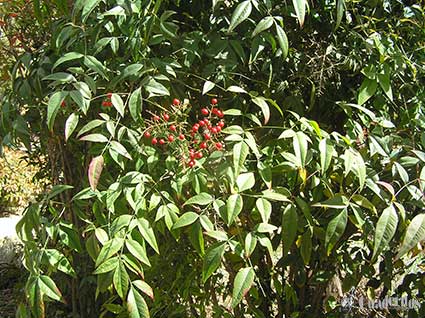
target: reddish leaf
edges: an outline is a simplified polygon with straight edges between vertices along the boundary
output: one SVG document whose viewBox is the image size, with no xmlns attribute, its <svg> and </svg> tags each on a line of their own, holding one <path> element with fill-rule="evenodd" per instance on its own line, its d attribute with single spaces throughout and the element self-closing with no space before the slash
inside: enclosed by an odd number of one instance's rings
<svg viewBox="0 0 425 318">
<path fill-rule="evenodd" d="M 96 156 L 98 157 L 94 157 L 90 163 L 88 171 L 88 176 L 90 185 L 92 189 L 92 190 L 96 190 L 103 168 L 104 160 L 102 156 Z"/>
</svg>

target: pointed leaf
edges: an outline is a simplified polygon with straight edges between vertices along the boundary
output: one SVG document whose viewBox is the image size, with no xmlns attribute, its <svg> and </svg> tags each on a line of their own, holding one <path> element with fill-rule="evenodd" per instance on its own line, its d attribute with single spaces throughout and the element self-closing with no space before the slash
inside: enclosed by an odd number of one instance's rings
<svg viewBox="0 0 425 318">
<path fill-rule="evenodd" d="M 196 195 L 187 200 L 184 204 L 185 205 L 207 205 L 211 203 L 214 199 L 209 193 L 203 192 L 201 193 Z"/>
<path fill-rule="evenodd" d="M 387 248 L 396 231 L 398 222 L 398 216 L 396 211 L 393 205 L 388 206 L 382 213 L 378 221 L 376 226 L 376 230 L 374 240 L 374 249 L 372 259 L 372 261 L 376 260 L 377 256 L 386 248 Z"/>
<path fill-rule="evenodd" d="M 366 77 L 363 81 L 361 86 L 359 90 L 358 101 L 358 105 L 362 105 L 374 95 L 376 91 L 378 83 L 374 80 L 370 79 Z"/>
<path fill-rule="evenodd" d="M 298 216 L 297 211 L 294 205 L 290 204 L 285 209 L 282 216 L 282 240 L 284 248 L 284 255 L 288 254 L 292 245 L 295 240 L 297 234 L 298 222 Z"/>
<path fill-rule="evenodd" d="M 282 51 L 282 55 L 283 59 L 286 59 L 289 49 L 288 39 L 286 34 L 282 27 L 280 26 L 276 23 L 276 27 L 277 37 L 280 47 Z"/>
<path fill-rule="evenodd" d="M 65 126 L 65 141 L 69 140 L 68 139 L 75 129 L 77 127 L 79 119 L 79 115 L 75 113 L 72 113 L 68 118 L 66 121 Z"/>
<path fill-rule="evenodd" d="M 232 32 L 236 27 L 250 16 L 252 9 L 252 7 L 251 0 L 246 0 L 239 4 L 236 8 L 232 15 L 230 25 L 228 31 L 228 32 Z"/>
<path fill-rule="evenodd" d="M 48 103 L 47 114 L 47 123 L 49 130 L 53 130 L 53 125 L 57 114 L 60 108 L 62 103 L 66 97 L 67 97 L 68 93 L 63 91 L 58 91 L 53 94 L 50 98 Z"/>
<path fill-rule="evenodd" d="M 225 243 L 221 243 L 213 245 L 206 251 L 203 264 L 202 280 L 204 284 L 208 279 L 217 269 L 220 265 L 225 249 L 226 245 Z"/>
<path fill-rule="evenodd" d="M 268 122 L 270 118 L 270 109 L 267 103 L 265 98 L 261 97 L 255 97 L 251 99 L 255 104 L 259 106 L 262 111 L 264 118 L 264 124 L 266 125 Z"/>
<path fill-rule="evenodd" d="M 155 252 L 159 254 L 159 251 L 157 243 L 154 232 L 151 226 L 150 225 L 149 221 L 144 218 L 139 218 L 138 221 L 138 226 L 139 230 L 143 237 L 146 241 L 155 251 Z"/>
<path fill-rule="evenodd" d="M 129 101 L 129 107 L 130 113 L 134 121 L 137 121 L 140 117 L 141 119 L 142 106 L 142 102 L 141 89 L 140 87 L 134 91 L 131 95 Z"/>
<path fill-rule="evenodd" d="M 112 93 L 111 100 L 112 104 L 117 111 L 121 116 L 122 117 L 124 117 L 124 103 L 122 99 L 119 95 L 114 93 L 113 95 Z"/>
<path fill-rule="evenodd" d="M 129 315 L 130 318 L 149 318 L 150 316 L 148 307 L 146 303 L 146 302 L 142 296 L 135 288 L 131 287 L 130 288 L 127 298 L 127 308 Z"/>
<path fill-rule="evenodd" d="M 397 260 L 408 252 L 420 242 L 425 240 L 425 214 L 423 213 L 415 216 L 410 223 L 407 228 L 405 236 L 402 243 L 399 251 L 396 257 Z"/>
<path fill-rule="evenodd" d="M 193 212 L 186 212 L 174 223 L 173 228 L 174 229 L 187 226 L 195 222 L 199 217 L 199 215 Z"/>
<path fill-rule="evenodd" d="M 343 209 L 340 213 L 331 220 L 328 225 L 326 230 L 325 243 L 327 254 L 329 256 L 333 248 L 336 244 L 344 232 L 346 228 L 347 224 L 347 209 Z"/>
<path fill-rule="evenodd" d="M 258 34 L 268 29 L 272 26 L 274 21 L 273 17 L 269 16 L 267 16 L 260 21 L 255 28 L 251 36 L 254 37 Z"/>
<path fill-rule="evenodd" d="M 103 170 L 104 160 L 103 156 L 97 156 L 92 159 L 89 166 L 88 173 L 89 182 L 92 190 L 96 190 L 102 171 Z"/>
<path fill-rule="evenodd" d="M 307 2 L 307 0 L 293 0 L 293 3 L 296 15 L 300 25 L 300 27 L 302 27 L 304 23 L 306 10 Z"/>
<path fill-rule="evenodd" d="M 215 84 L 214 83 L 210 81 L 206 81 L 203 86 L 202 95 L 204 95 L 214 88 L 215 86 Z"/>
<path fill-rule="evenodd" d="M 233 309 L 234 308 L 238 305 L 248 292 L 251 288 L 255 278 L 255 273 L 251 266 L 240 270 L 239 271 L 235 277 L 234 284 L 234 286 L 232 296 L 232 301 L 231 305 Z"/>
</svg>

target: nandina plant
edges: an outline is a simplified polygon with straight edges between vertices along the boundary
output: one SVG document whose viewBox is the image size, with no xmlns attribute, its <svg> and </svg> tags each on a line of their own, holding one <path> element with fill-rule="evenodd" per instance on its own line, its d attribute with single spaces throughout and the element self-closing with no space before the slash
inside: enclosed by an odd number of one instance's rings
<svg viewBox="0 0 425 318">
<path fill-rule="evenodd" d="M 29 275 L 18 317 L 46 317 L 55 312 L 68 312 L 73 317 L 301 317 L 339 317 L 343 308 L 341 300 L 344 292 L 372 299 L 400 294 L 421 298 L 425 289 L 422 274 L 421 242 L 425 237 L 424 197 L 425 149 L 423 102 L 423 52 L 417 45 L 423 43 L 424 13 L 420 5 L 355 3 L 346 1 L 309 5 L 307 1 L 280 2 L 276 1 L 101 1 L 76 1 L 70 9 L 66 1 L 55 1 L 62 9 L 60 17 L 42 20 L 52 30 L 50 39 L 16 57 L 11 73 L 12 87 L 3 95 L 0 126 L 2 143 L 12 145 L 24 141 L 33 157 L 46 153 L 53 188 L 28 208 L 17 230 L 25 245 L 24 263 Z M 33 1 L 40 20 L 46 15 L 50 2 Z M 416 309 L 410 314 L 421 318 L 424 309 Z M 335 285 L 338 293 L 328 292 Z M 390 315 L 400 314 L 391 308 Z"/>
</svg>

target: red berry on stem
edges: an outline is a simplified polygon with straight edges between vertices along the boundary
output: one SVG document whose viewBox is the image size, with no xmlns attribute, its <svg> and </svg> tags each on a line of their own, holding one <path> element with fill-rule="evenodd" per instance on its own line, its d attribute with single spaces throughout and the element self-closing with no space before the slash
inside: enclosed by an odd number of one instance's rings
<svg viewBox="0 0 425 318">
<path fill-rule="evenodd" d="M 110 92 L 107 93 L 107 98 L 110 99 L 111 99 L 112 95 L 112 93 Z"/>
<path fill-rule="evenodd" d="M 159 141 L 160 144 L 163 145 L 165 144 L 165 140 L 161 138 Z"/>
<path fill-rule="evenodd" d="M 206 140 L 210 140 L 211 138 L 211 137 L 207 132 L 206 134 L 205 132 L 204 137 Z"/>
<path fill-rule="evenodd" d="M 160 119 L 161 118 L 157 115 L 154 115 L 153 118 L 154 121 L 159 121 Z"/>
<path fill-rule="evenodd" d="M 147 130 L 144 134 L 145 139 L 146 138 L 150 138 L 151 136 L 150 132 L 148 131 Z"/>
<path fill-rule="evenodd" d="M 176 98 L 174 98 L 172 103 L 173 103 L 174 106 L 176 106 L 180 105 L 180 100 Z"/>
<path fill-rule="evenodd" d="M 205 125 L 205 121 L 201 120 L 200 119 L 199 124 L 200 126 L 204 126 Z"/>
<path fill-rule="evenodd" d="M 203 156 L 202 152 L 197 152 L 195 155 L 195 156 L 197 159 L 201 159 Z"/>
<path fill-rule="evenodd" d="M 220 121 L 218 124 L 218 127 L 219 125 L 222 129 L 225 125 L 224 121 Z"/>
<path fill-rule="evenodd" d="M 173 135 L 169 135 L 168 137 L 168 141 L 171 142 L 175 141 L 174 140 L 174 136 Z"/>
<path fill-rule="evenodd" d="M 193 133 L 194 132 L 197 132 L 199 128 L 199 124 L 194 124 L 192 128 Z"/>
<path fill-rule="evenodd" d="M 190 160 L 188 164 L 190 168 L 194 167 L 195 165 L 195 161 L 191 160 L 191 162 Z"/>
<path fill-rule="evenodd" d="M 164 120 L 167 121 L 168 121 L 170 117 L 166 112 L 163 116 Z"/>
<path fill-rule="evenodd" d="M 215 146 L 217 150 L 221 150 L 223 146 L 220 142 L 217 142 L 215 145 Z"/>
<path fill-rule="evenodd" d="M 218 132 L 219 132 L 223 129 L 219 126 L 217 126 L 212 129 L 216 128 L 214 129 Z"/>
<path fill-rule="evenodd" d="M 184 134 L 180 134 L 179 137 L 180 140 L 184 140 L 185 139 L 185 135 Z"/>
<path fill-rule="evenodd" d="M 66 107 L 66 102 L 63 100 L 61 103 L 61 107 Z"/>
<path fill-rule="evenodd" d="M 201 150 L 202 149 L 206 149 L 207 147 L 207 146 L 206 142 L 202 142 L 200 145 Z"/>
<path fill-rule="evenodd" d="M 216 98 L 212 98 L 211 100 L 211 104 L 214 105 L 218 104 L 218 100 Z"/>
<path fill-rule="evenodd" d="M 169 129 L 172 131 L 176 131 L 176 126 L 175 125 L 171 125 Z"/>
<path fill-rule="evenodd" d="M 202 107 L 201 112 L 203 115 L 208 115 L 209 113 L 208 109 L 207 108 L 203 108 Z"/>
<path fill-rule="evenodd" d="M 156 145 L 158 142 L 157 138 L 153 138 L 151 142 L 153 144 L 151 145 Z"/>
<path fill-rule="evenodd" d="M 217 110 L 217 115 L 219 118 L 223 118 L 224 117 L 224 113 L 220 110 Z"/>
<path fill-rule="evenodd" d="M 211 130 L 212 133 L 214 134 L 218 132 L 217 127 L 212 127 Z"/>
</svg>

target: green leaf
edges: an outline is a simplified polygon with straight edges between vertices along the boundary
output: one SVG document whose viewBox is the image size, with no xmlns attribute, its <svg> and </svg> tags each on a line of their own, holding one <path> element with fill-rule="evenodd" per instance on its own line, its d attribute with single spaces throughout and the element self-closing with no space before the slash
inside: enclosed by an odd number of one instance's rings
<svg viewBox="0 0 425 318">
<path fill-rule="evenodd" d="M 121 249 L 124 243 L 124 239 L 120 238 L 114 238 L 109 241 L 105 243 L 105 244 L 102 248 L 96 260 L 95 267 L 97 267 L 107 260 Z"/>
<path fill-rule="evenodd" d="M 283 59 L 286 59 L 289 49 L 288 39 L 286 34 L 282 27 L 280 26 L 276 23 L 276 27 L 277 37 L 280 47 L 282 51 L 282 55 Z"/>
<path fill-rule="evenodd" d="M 209 248 L 207 250 L 205 254 L 203 265 L 202 280 L 204 284 L 208 279 L 217 269 L 220 265 L 225 249 L 226 245 L 226 243 L 219 243 L 214 245 L 213 245 Z"/>
<path fill-rule="evenodd" d="M 129 99 L 129 107 L 130 113 L 134 121 L 139 121 L 137 120 L 141 118 L 142 106 L 142 100 L 141 89 L 140 87 L 134 91 L 131 95 Z"/>
<path fill-rule="evenodd" d="M 227 217 L 227 225 L 230 226 L 242 210 L 243 204 L 243 200 L 241 195 L 239 194 L 233 194 L 227 199 L 226 203 Z"/>
<path fill-rule="evenodd" d="M 47 123 L 49 130 L 53 131 L 53 125 L 58 112 L 60 108 L 62 103 L 68 95 L 68 92 L 62 91 L 56 91 L 50 98 L 48 103 L 47 116 Z"/>
<path fill-rule="evenodd" d="M 240 126 L 236 125 L 232 125 L 232 126 L 227 127 L 221 131 L 224 133 L 227 134 L 236 134 L 241 135 L 245 132 L 244 131 Z"/>
<path fill-rule="evenodd" d="M 86 114 L 89 108 L 90 101 L 84 98 L 82 93 L 81 92 L 77 90 L 72 90 L 74 91 L 70 91 L 70 96 L 72 99 L 79 107 L 83 112 L 85 114 Z"/>
<path fill-rule="evenodd" d="M 247 93 L 247 91 L 242 88 L 238 86 L 236 86 L 232 85 L 234 86 L 229 86 L 226 90 L 233 93 Z"/>
<path fill-rule="evenodd" d="M 93 274 L 97 274 L 96 275 L 110 272 L 116 269 L 119 263 L 119 260 L 117 256 L 116 256 L 108 259 L 104 262 L 99 265 L 93 273 Z"/>
<path fill-rule="evenodd" d="M 360 190 L 362 190 L 364 186 L 366 178 L 366 166 L 364 161 L 363 158 L 359 152 L 355 152 L 353 169 L 355 173 L 359 180 Z"/>
<path fill-rule="evenodd" d="M 267 199 L 263 198 L 258 198 L 256 201 L 256 206 L 264 223 L 268 223 L 270 216 L 272 212 L 272 206 L 270 202 Z"/>
<path fill-rule="evenodd" d="M 337 10 L 336 21 L 335 28 L 334 30 L 338 29 L 342 20 L 342 18 L 345 12 L 345 0 L 337 0 Z"/>
<path fill-rule="evenodd" d="M 84 55 L 80 53 L 74 52 L 70 52 L 63 55 L 63 56 L 56 61 L 52 68 L 52 70 L 59 66 L 61 64 L 70 61 L 82 58 Z"/>
<path fill-rule="evenodd" d="M 251 189 L 255 184 L 255 180 L 254 173 L 250 172 L 251 173 L 246 173 L 240 174 L 237 178 L 236 182 L 239 192 L 243 192 L 243 191 Z"/>
<path fill-rule="evenodd" d="M 57 250 L 53 249 L 45 249 L 43 252 L 43 258 L 47 258 L 46 259 L 50 265 L 54 267 L 56 269 L 70 275 L 76 278 L 76 274 L 69 261 L 64 255 Z"/>
<path fill-rule="evenodd" d="M 323 202 L 320 203 L 316 203 L 311 206 L 316 207 L 320 207 L 338 209 L 344 209 L 348 206 L 349 202 L 347 198 L 345 196 L 338 194 L 336 194 L 336 195 Z"/>
<path fill-rule="evenodd" d="M 174 229 L 187 226 L 193 223 L 198 220 L 199 216 L 199 215 L 193 212 L 186 212 L 174 223 L 173 228 Z"/>
<path fill-rule="evenodd" d="M 145 281 L 139 280 L 135 280 L 137 281 L 133 281 L 132 284 L 134 286 L 145 294 L 153 300 L 154 298 L 154 293 L 152 287 L 148 285 Z"/>
<path fill-rule="evenodd" d="M 327 254 L 329 256 L 333 248 L 336 244 L 344 232 L 346 228 L 347 224 L 347 209 L 343 209 L 340 213 L 333 218 L 329 223 L 326 230 L 325 243 Z"/>
<path fill-rule="evenodd" d="M 396 211 L 393 205 L 388 206 L 382 213 L 377 223 L 376 228 L 374 239 L 374 249 L 372 259 L 372 261 L 376 260 L 377 256 L 388 246 L 396 231 L 398 222 L 398 216 Z"/>
<path fill-rule="evenodd" d="M 136 240 L 130 239 L 125 240 L 125 244 L 129 252 L 143 263 L 147 265 L 147 266 L 151 266 L 151 264 L 147 256 L 146 250 L 145 246 L 143 246 L 138 242 Z"/>
<path fill-rule="evenodd" d="M 77 138 L 84 134 L 85 133 L 105 123 L 105 121 L 104 120 L 96 119 L 94 120 L 92 120 L 85 125 L 81 128 L 77 135 Z"/>
<path fill-rule="evenodd" d="M 303 132 L 299 131 L 300 132 L 296 132 L 293 138 L 293 144 L 295 155 L 301 166 L 301 167 L 305 167 L 307 155 L 308 143 L 308 138 Z"/>
<path fill-rule="evenodd" d="M 377 78 L 380 85 L 386 96 L 392 101 L 393 99 L 393 95 L 390 81 L 390 77 L 388 73 L 383 74 L 379 73 L 378 75 L 377 73 Z"/>
<path fill-rule="evenodd" d="M 184 205 L 207 205 L 213 202 L 214 198 L 208 193 L 202 192 L 204 193 L 201 193 L 192 197 L 185 202 Z"/>
<path fill-rule="evenodd" d="M 129 281 L 129 276 L 121 259 L 119 259 L 118 265 L 115 270 L 113 277 L 113 283 L 118 295 L 122 298 L 127 294 L 128 287 Z"/>
<path fill-rule="evenodd" d="M 144 87 L 151 97 L 152 96 L 169 96 L 170 94 L 167 88 L 163 85 L 155 80 L 156 79 L 151 78 Z"/>
<path fill-rule="evenodd" d="M 307 0 L 294 0 L 292 1 L 294 6 L 295 12 L 297 16 L 298 22 L 299 20 L 300 27 L 303 27 L 304 22 L 305 18 L 306 9 L 307 5 Z"/>
<path fill-rule="evenodd" d="M 358 102 L 356 102 L 360 105 L 362 105 L 374 95 L 376 91 L 378 83 L 374 80 L 368 78 L 364 78 L 364 79 L 359 90 L 358 98 Z"/>
<path fill-rule="evenodd" d="M 241 2 L 236 8 L 232 15 L 230 25 L 228 31 L 229 33 L 233 31 L 236 27 L 250 16 L 252 9 L 252 7 L 251 0 L 247 0 L 242 2 Z"/>
<path fill-rule="evenodd" d="M 57 81 L 61 83 L 65 83 L 76 82 L 76 80 L 74 76 L 68 73 L 62 72 L 57 72 L 59 73 L 54 73 L 47 76 L 42 79 L 43 80 L 48 80 Z"/>
<path fill-rule="evenodd" d="M 239 175 L 240 171 L 244 165 L 246 159 L 249 153 L 249 147 L 246 143 L 242 141 L 243 142 L 236 143 L 233 148 L 233 163 L 234 167 L 235 175 Z"/>
<path fill-rule="evenodd" d="M 242 300 L 251 288 L 255 278 L 255 273 L 251 266 L 240 270 L 239 271 L 235 277 L 234 284 L 234 286 L 232 296 L 232 301 L 231 305 L 234 309 Z"/>
<path fill-rule="evenodd" d="M 214 83 L 210 81 L 206 81 L 203 86 L 202 95 L 204 95 L 214 88 L 215 87 L 215 83 Z"/>
<path fill-rule="evenodd" d="M 99 181 L 103 168 L 104 163 L 104 159 L 102 155 L 95 157 L 90 161 L 88 172 L 88 177 L 90 186 L 93 191 L 96 190 Z"/>
<path fill-rule="evenodd" d="M 122 117 L 124 117 L 124 104 L 122 99 L 119 95 L 114 93 L 113 95 L 112 93 L 111 100 L 112 104 L 117 111 L 121 116 Z"/>
<path fill-rule="evenodd" d="M 255 37 L 258 34 L 268 29 L 272 26 L 274 21 L 273 17 L 269 16 L 268 16 L 266 17 L 265 17 L 258 23 L 253 32 L 251 36 L 251 37 Z"/>
<path fill-rule="evenodd" d="M 319 144 L 320 159 L 321 169 L 321 173 L 324 174 L 328 169 L 332 160 L 332 156 L 334 151 L 334 147 L 330 142 L 328 139 L 322 139 Z"/>
<path fill-rule="evenodd" d="M 149 221 L 144 218 L 139 218 L 138 221 L 138 227 L 140 232 L 143 237 L 147 242 L 155 251 L 155 252 L 159 254 L 159 251 L 157 243 L 154 232 L 151 226 L 150 225 Z"/>
<path fill-rule="evenodd" d="M 111 148 L 116 151 L 116 152 L 129 159 L 132 160 L 132 158 L 131 156 L 123 145 L 116 141 L 111 141 L 110 144 Z"/>
<path fill-rule="evenodd" d="M 127 308 L 129 315 L 130 318 L 149 318 L 150 316 L 148 307 L 146 303 L 146 302 L 142 296 L 135 288 L 131 287 L 130 288 L 127 298 Z"/>
<path fill-rule="evenodd" d="M 54 300 L 61 301 L 62 299 L 62 295 L 60 291 L 53 280 L 49 277 L 45 275 L 41 275 L 38 279 L 38 284 L 41 292 L 50 298 Z"/>
<path fill-rule="evenodd" d="M 312 246 L 312 241 L 311 234 L 309 230 L 307 230 L 302 236 L 301 238 L 300 253 L 304 262 L 305 265 L 309 264 L 311 258 Z"/>
<path fill-rule="evenodd" d="M 99 60 L 92 56 L 85 56 L 84 59 L 84 64 L 89 68 L 95 72 L 100 75 L 105 79 L 108 80 L 107 73 L 106 75 L 107 70 L 106 68 Z"/>
<path fill-rule="evenodd" d="M 406 233 L 398 253 L 395 259 L 398 259 L 404 255 L 417 245 L 420 242 L 425 240 L 425 214 L 423 213 L 415 216 L 410 223 L 407 228 Z"/>
<path fill-rule="evenodd" d="M 73 186 L 67 185 L 56 185 L 54 186 L 53 186 L 49 193 L 47 197 L 47 200 L 49 200 L 61 193 L 67 190 L 75 188 Z"/>
<path fill-rule="evenodd" d="M 282 215 L 282 239 L 284 250 L 284 255 L 288 254 L 293 243 L 297 235 L 298 221 L 298 216 L 297 211 L 294 205 L 290 204 L 285 209 Z"/>
<path fill-rule="evenodd" d="M 252 97 L 252 102 L 253 102 L 258 106 L 259 106 L 262 111 L 264 118 L 264 124 L 266 125 L 268 122 L 270 118 L 270 109 L 264 97 L 254 97 L 253 99 Z"/>
<path fill-rule="evenodd" d="M 101 1 L 101 0 L 87 0 L 81 1 L 82 5 L 81 3 L 82 10 L 83 9 L 81 17 L 83 22 L 85 22 L 91 13 L 98 5 Z"/>
<path fill-rule="evenodd" d="M 94 134 L 90 134 L 80 138 L 79 140 L 84 141 L 93 142 L 97 142 L 104 143 L 108 142 L 108 138 L 101 134 L 97 134 L 98 133 Z"/>
</svg>

